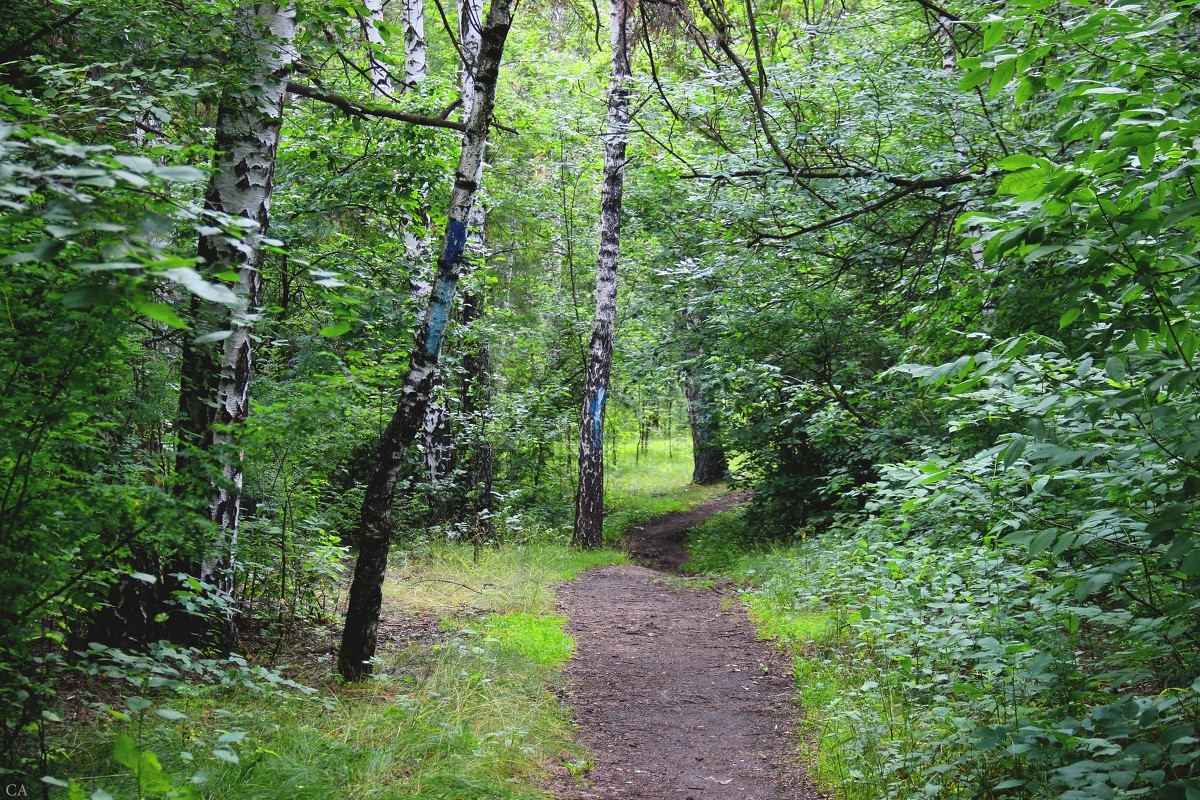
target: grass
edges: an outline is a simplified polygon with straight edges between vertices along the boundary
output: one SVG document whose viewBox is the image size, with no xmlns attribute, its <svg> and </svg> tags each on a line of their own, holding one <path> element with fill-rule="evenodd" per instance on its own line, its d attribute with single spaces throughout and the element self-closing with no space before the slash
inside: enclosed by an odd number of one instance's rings
<svg viewBox="0 0 1200 800">
<path fill-rule="evenodd" d="M 379 659 L 374 680 L 352 686 L 324 683 L 324 700 L 206 687 L 178 693 L 144 690 L 152 705 L 103 714 L 102 720 L 75 734 L 50 773 L 76 782 L 87 798 L 163 797 L 169 785 L 185 791 L 193 774 L 206 778 L 190 790 L 208 798 L 249 800 L 391 798 L 451 800 L 543 798 L 538 782 L 549 762 L 577 763 L 583 758 L 563 709 L 550 690 L 574 644 L 564 631 L 565 618 L 554 614 L 553 584 L 576 576 L 591 566 L 625 560 L 613 551 L 578 553 L 561 544 L 544 543 L 473 550 L 443 541 L 398 557 L 385 591 L 385 615 L 430 614 L 445 620 L 437 639 L 391 651 Z M 132 742 L 134 756 L 126 762 L 141 765 L 143 783 L 113 758 L 116 741 Z M 146 758 L 160 763 L 166 779 L 147 782 Z"/>
<path fill-rule="evenodd" d="M 557 543 L 535 543 L 474 550 L 452 542 L 438 541 L 426 545 L 419 551 L 401 554 L 393 558 L 385 588 L 385 614 L 430 613 L 441 615 L 468 615 L 482 613 L 502 613 L 547 614 L 553 610 L 555 602 L 553 584 L 574 578 L 590 567 L 627 561 L 623 555 L 610 550 L 580 552 Z"/>
</svg>

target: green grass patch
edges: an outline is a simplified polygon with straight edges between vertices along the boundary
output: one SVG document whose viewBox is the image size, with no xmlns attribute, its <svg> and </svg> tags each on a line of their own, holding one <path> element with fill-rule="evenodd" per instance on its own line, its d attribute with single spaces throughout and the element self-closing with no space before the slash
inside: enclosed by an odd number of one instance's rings
<svg viewBox="0 0 1200 800">
<path fill-rule="evenodd" d="M 538 543 L 475 549 L 451 542 L 431 542 L 417 551 L 398 554 L 394 557 L 385 586 L 385 614 L 428 613 L 443 615 L 490 613 L 549 614 L 555 607 L 554 583 L 575 578 L 589 567 L 628 562 L 624 555 L 612 550 L 578 551 L 564 544 Z"/>
<path fill-rule="evenodd" d="M 557 668 L 570 658 L 574 649 L 574 640 L 565 632 L 566 617 L 555 615 L 534 615 L 519 613 L 492 615 L 487 618 L 482 627 L 487 640 L 495 642 L 500 646 L 511 649 L 530 661 L 549 668 Z"/>
<path fill-rule="evenodd" d="M 97 788 L 116 798 L 163 797 L 165 787 L 186 791 L 189 784 L 206 798 L 269 800 L 368 798 L 413 798 L 447 800 L 545 797 L 530 781 L 548 760 L 577 754 L 564 713 L 547 689 L 549 661 L 545 661 L 553 637 L 544 626 L 542 643 L 533 658 L 517 646 L 480 647 L 479 637 L 451 636 L 431 650 L 413 647 L 391 655 L 380 664 L 384 676 L 364 686 L 341 689 L 324 701 L 266 698 L 242 691 L 160 700 L 124 722 L 114 717 L 92 729 L 74 745 L 72 763 L 59 766 L 54 775 L 73 778 L 88 795 Z M 143 774 L 141 791 L 130 767 L 114 759 L 114 741 L 135 749 Z M 148 751 L 167 777 L 163 787 L 146 786 L 144 767 Z M 531 642 L 528 634 L 515 638 L 503 633 L 504 641 Z"/>
</svg>

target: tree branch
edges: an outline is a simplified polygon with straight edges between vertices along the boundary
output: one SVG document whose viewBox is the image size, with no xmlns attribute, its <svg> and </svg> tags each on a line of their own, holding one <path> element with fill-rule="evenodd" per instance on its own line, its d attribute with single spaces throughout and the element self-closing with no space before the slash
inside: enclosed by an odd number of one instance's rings
<svg viewBox="0 0 1200 800">
<path fill-rule="evenodd" d="M 335 93 L 326 93 L 305 85 L 288 81 L 285 89 L 291 93 L 335 106 L 348 115 L 360 117 L 376 117 L 392 119 L 420 126 L 444 128 L 462 132 L 466 130 L 466 123 L 450 121 L 444 118 L 427 116 L 386 108 L 367 106 Z"/>
</svg>

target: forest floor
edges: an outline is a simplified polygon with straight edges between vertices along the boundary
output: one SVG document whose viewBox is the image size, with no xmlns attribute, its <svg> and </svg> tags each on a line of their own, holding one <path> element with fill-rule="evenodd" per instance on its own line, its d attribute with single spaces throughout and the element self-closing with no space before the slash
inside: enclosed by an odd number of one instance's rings
<svg viewBox="0 0 1200 800">
<path fill-rule="evenodd" d="M 792 669 L 789 657 L 758 637 L 730 587 L 692 582 L 661 570 L 677 571 L 687 558 L 686 531 L 707 518 L 746 501 L 742 493 L 712 499 L 654 519 L 625 533 L 630 556 L 650 566 L 618 565 L 595 568 L 558 588 L 559 605 L 569 618 L 567 630 L 576 640 L 576 652 L 565 668 L 566 698 L 593 761 L 573 774 L 564 767 L 550 788 L 560 800 L 693 800 L 813 799 L 822 797 L 799 760 Z"/>
</svg>

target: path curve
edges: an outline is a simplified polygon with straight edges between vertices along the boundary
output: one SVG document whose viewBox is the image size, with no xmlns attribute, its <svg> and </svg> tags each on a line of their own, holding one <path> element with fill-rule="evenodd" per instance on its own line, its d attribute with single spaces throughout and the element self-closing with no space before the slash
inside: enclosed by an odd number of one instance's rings
<svg viewBox="0 0 1200 800">
<path fill-rule="evenodd" d="M 560 800 L 813 800 L 820 797 L 798 762 L 791 661 L 768 643 L 758 640 L 736 597 L 715 589 L 693 586 L 643 566 L 619 565 L 594 569 L 558 588 L 559 605 L 568 617 L 568 631 L 577 641 L 576 653 L 565 668 L 566 700 L 573 709 L 582 740 L 593 754 L 594 766 L 574 780 L 563 771 L 550 788 Z"/>
</svg>

